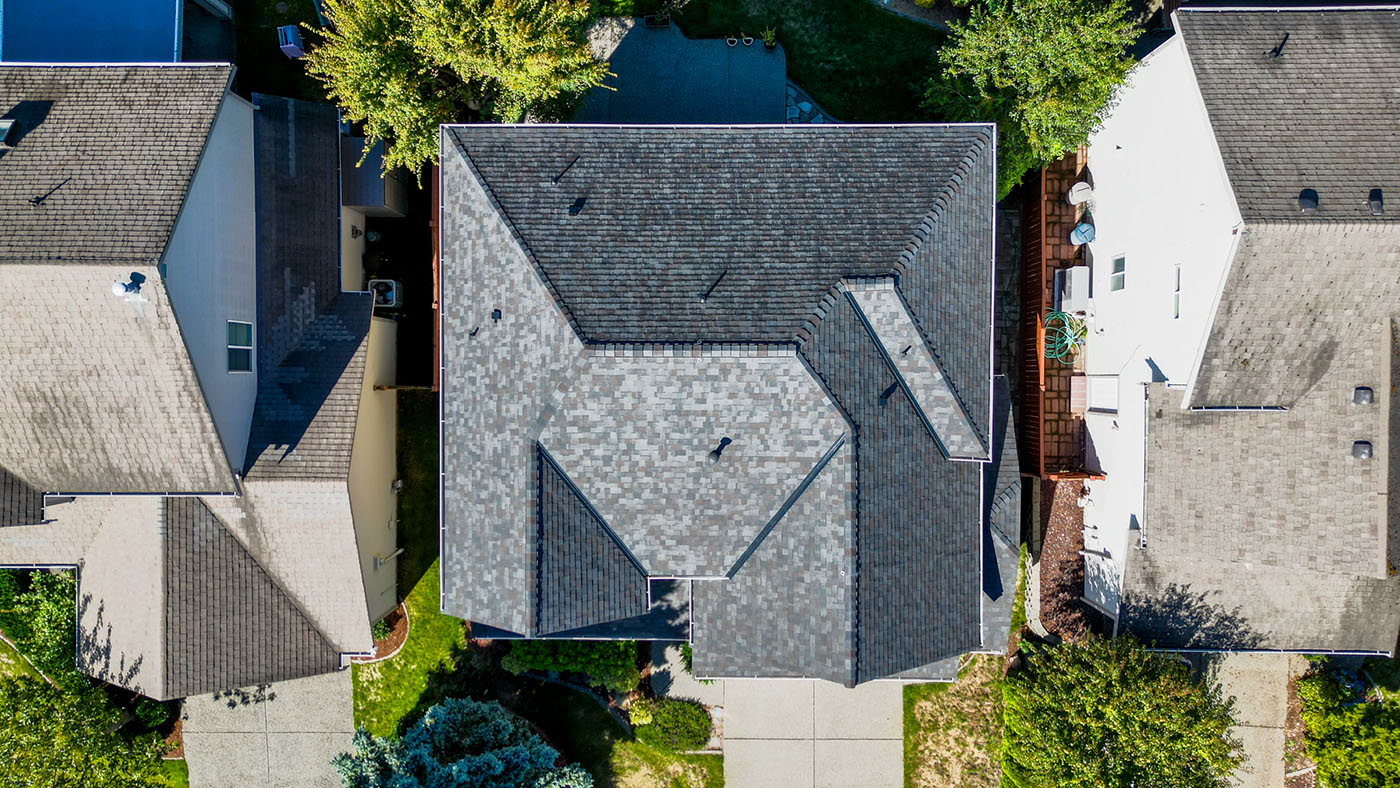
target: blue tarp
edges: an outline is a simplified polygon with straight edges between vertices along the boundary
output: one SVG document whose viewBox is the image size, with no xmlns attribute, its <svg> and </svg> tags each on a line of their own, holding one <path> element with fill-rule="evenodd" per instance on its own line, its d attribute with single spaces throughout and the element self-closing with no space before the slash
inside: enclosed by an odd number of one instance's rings
<svg viewBox="0 0 1400 788">
<path fill-rule="evenodd" d="M 9 62 L 176 62 L 183 0 L 0 0 L 0 60 Z"/>
</svg>

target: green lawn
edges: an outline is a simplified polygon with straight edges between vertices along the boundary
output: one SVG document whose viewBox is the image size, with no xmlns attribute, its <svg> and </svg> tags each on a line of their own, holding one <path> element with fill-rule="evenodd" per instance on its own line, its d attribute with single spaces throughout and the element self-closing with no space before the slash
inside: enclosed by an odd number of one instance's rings
<svg viewBox="0 0 1400 788">
<path fill-rule="evenodd" d="M 319 22 L 315 8 L 315 0 L 228 0 L 234 11 L 235 35 L 239 61 L 236 76 L 236 89 L 245 95 L 255 92 L 314 101 L 326 101 L 324 88 L 313 78 L 307 75 L 301 61 L 287 57 L 279 51 L 277 27 L 308 24 L 319 30 Z M 310 47 L 316 39 L 313 34 L 302 28 L 301 33 L 304 44 Z M 279 3 L 285 7 L 285 11 L 278 11 Z"/>
<path fill-rule="evenodd" d="M 788 76 L 837 119 L 848 122 L 905 122 L 935 119 L 921 105 L 927 80 L 936 72 L 936 53 L 947 34 L 891 14 L 868 0 L 693 0 L 676 18 L 681 29 L 690 37 L 723 37 L 743 33 L 758 38 L 763 28 L 773 27 L 786 54 Z"/>
<path fill-rule="evenodd" d="M 165 760 L 163 763 L 164 775 L 166 780 L 172 788 L 189 788 L 190 785 L 187 765 L 185 760 Z"/>
<path fill-rule="evenodd" d="M 40 678 L 40 674 L 12 647 L 6 641 L 0 640 L 0 675 L 17 677 L 24 676 L 35 678 Z"/>
</svg>

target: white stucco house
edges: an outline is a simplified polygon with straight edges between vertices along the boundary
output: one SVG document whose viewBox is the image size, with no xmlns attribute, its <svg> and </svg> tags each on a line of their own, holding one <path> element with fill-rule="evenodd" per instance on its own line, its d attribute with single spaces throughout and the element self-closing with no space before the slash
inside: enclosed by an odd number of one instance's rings
<svg viewBox="0 0 1400 788">
<path fill-rule="evenodd" d="M 1390 653 L 1400 626 L 1400 590 L 1394 577 L 1396 512 L 1391 502 L 1393 319 L 1400 310 L 1400 206 L 1384 199 L 1400 200 L 1400 14 L 1393 8 L 1311 10 L 1253 9 L 1182 9 L 1172 16 L 1175 34 L 1140 62 L 1088 149 L 1089 214 L 1096 233 L 1082 260 L 1089 270 L 1092 297 L 1083 307 L 1084 464 L 1095 471 L 1084 506 L 1085 601 L 1115 619 L 1115 627 L 1167 648 Z"/>
</svg>

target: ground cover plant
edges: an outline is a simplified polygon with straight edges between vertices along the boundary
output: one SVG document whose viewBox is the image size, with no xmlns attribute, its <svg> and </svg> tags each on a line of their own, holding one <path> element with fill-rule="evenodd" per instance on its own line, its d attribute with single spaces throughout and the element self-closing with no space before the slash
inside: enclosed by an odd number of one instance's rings
<svg viewBox="0 0 1400 788">
<path fill-rule="evenodd" d="M 955 683 L 910 684 L 904 688 L 904 741 L 905 781 L 908 788 L 996 788 L 1000 784 L 1003 717 L 1001 675 L 1002 657 L 994 655 L 973 655 L 968 658 Z"/>
</svg>

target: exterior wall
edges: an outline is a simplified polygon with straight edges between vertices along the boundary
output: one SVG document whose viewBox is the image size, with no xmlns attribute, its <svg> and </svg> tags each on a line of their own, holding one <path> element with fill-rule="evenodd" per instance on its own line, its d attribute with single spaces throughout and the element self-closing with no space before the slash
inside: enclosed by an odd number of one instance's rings
<svg viewBox="0 0 1400 788">
<path fill-rule="evenodd" d="M 1211 323 L 1216 301 L 1225 279 L 1241 220 L 1183 42 L 1178 35 L 1153 52 L 1135 70 L 1110 118 L 1091 139 L 1088 156 L 1094 191 L 1091 209 L 1097 233 L 1088 254 L 1092 272 L 1092 303 L 1083 360 L 1090 400 L 1086 418 L 1086 466 L 1103 470 L 1107 479 L 1090 482 L 1090 501 L 1085 508 L 1086 598 L 1106 610 L 1117 610 L 1124 561 L 1130 546 L 1130 523 L 1143 521 L 1147 382 L 1154 380 L 1154 367 L 1171 384 L 1186 385 Z M 1112 261 L 1126 256 L 1124 289 L 1111 291 Z M 1180 271 L 1181 315 L 1174 318 L 1173 305 L 1178 266 Z M 1095 410 L 1094 398 L 1110 402 L 1116 386 L 1117 410 Z"/>
<path fill-rule="evenodd" d="M 366 289 L 367 285 L 363 262 L 366 243 L 364 232 L 366 228 L 366 218 L 363 212 L 353 207 L 342 207 L 340 216 L 341 286 L 342 292 L 358 292 Z M 360 229 L 360 237 L 352 237 L 352 227 Z"/>
<path fill-rule="evenodd" d="M 246 450 L 257 387 L 256 372 L 232 373 L 227 370 L 227 320 L 254 323 L 254 371 L 257 367 L 256 248 L 254 208 L 253 107 L 241 98 L 229 94 L 222 105 L 163 258 L 166 286 L 194 367 L 230 464 L 240 470 Z"/>
<path fill-rule="evenodd" d="M 396 452 L 396 391 L 374 391 L 374 385 L 395 384 L 397 323 L 377 316 L 371 322 L 365 372 L 352 453 L 349 481 L 351 507 L 363 575 L 370 620 L 375 621 L 390 613 L 397 605 L 396 582 L 397 560 L 387 561 L 376 570 L 375 557 L 393 555 L 397 545 L 397 497 L 392 491 L 392 484 L 397 479 Z"/>
</svg>

